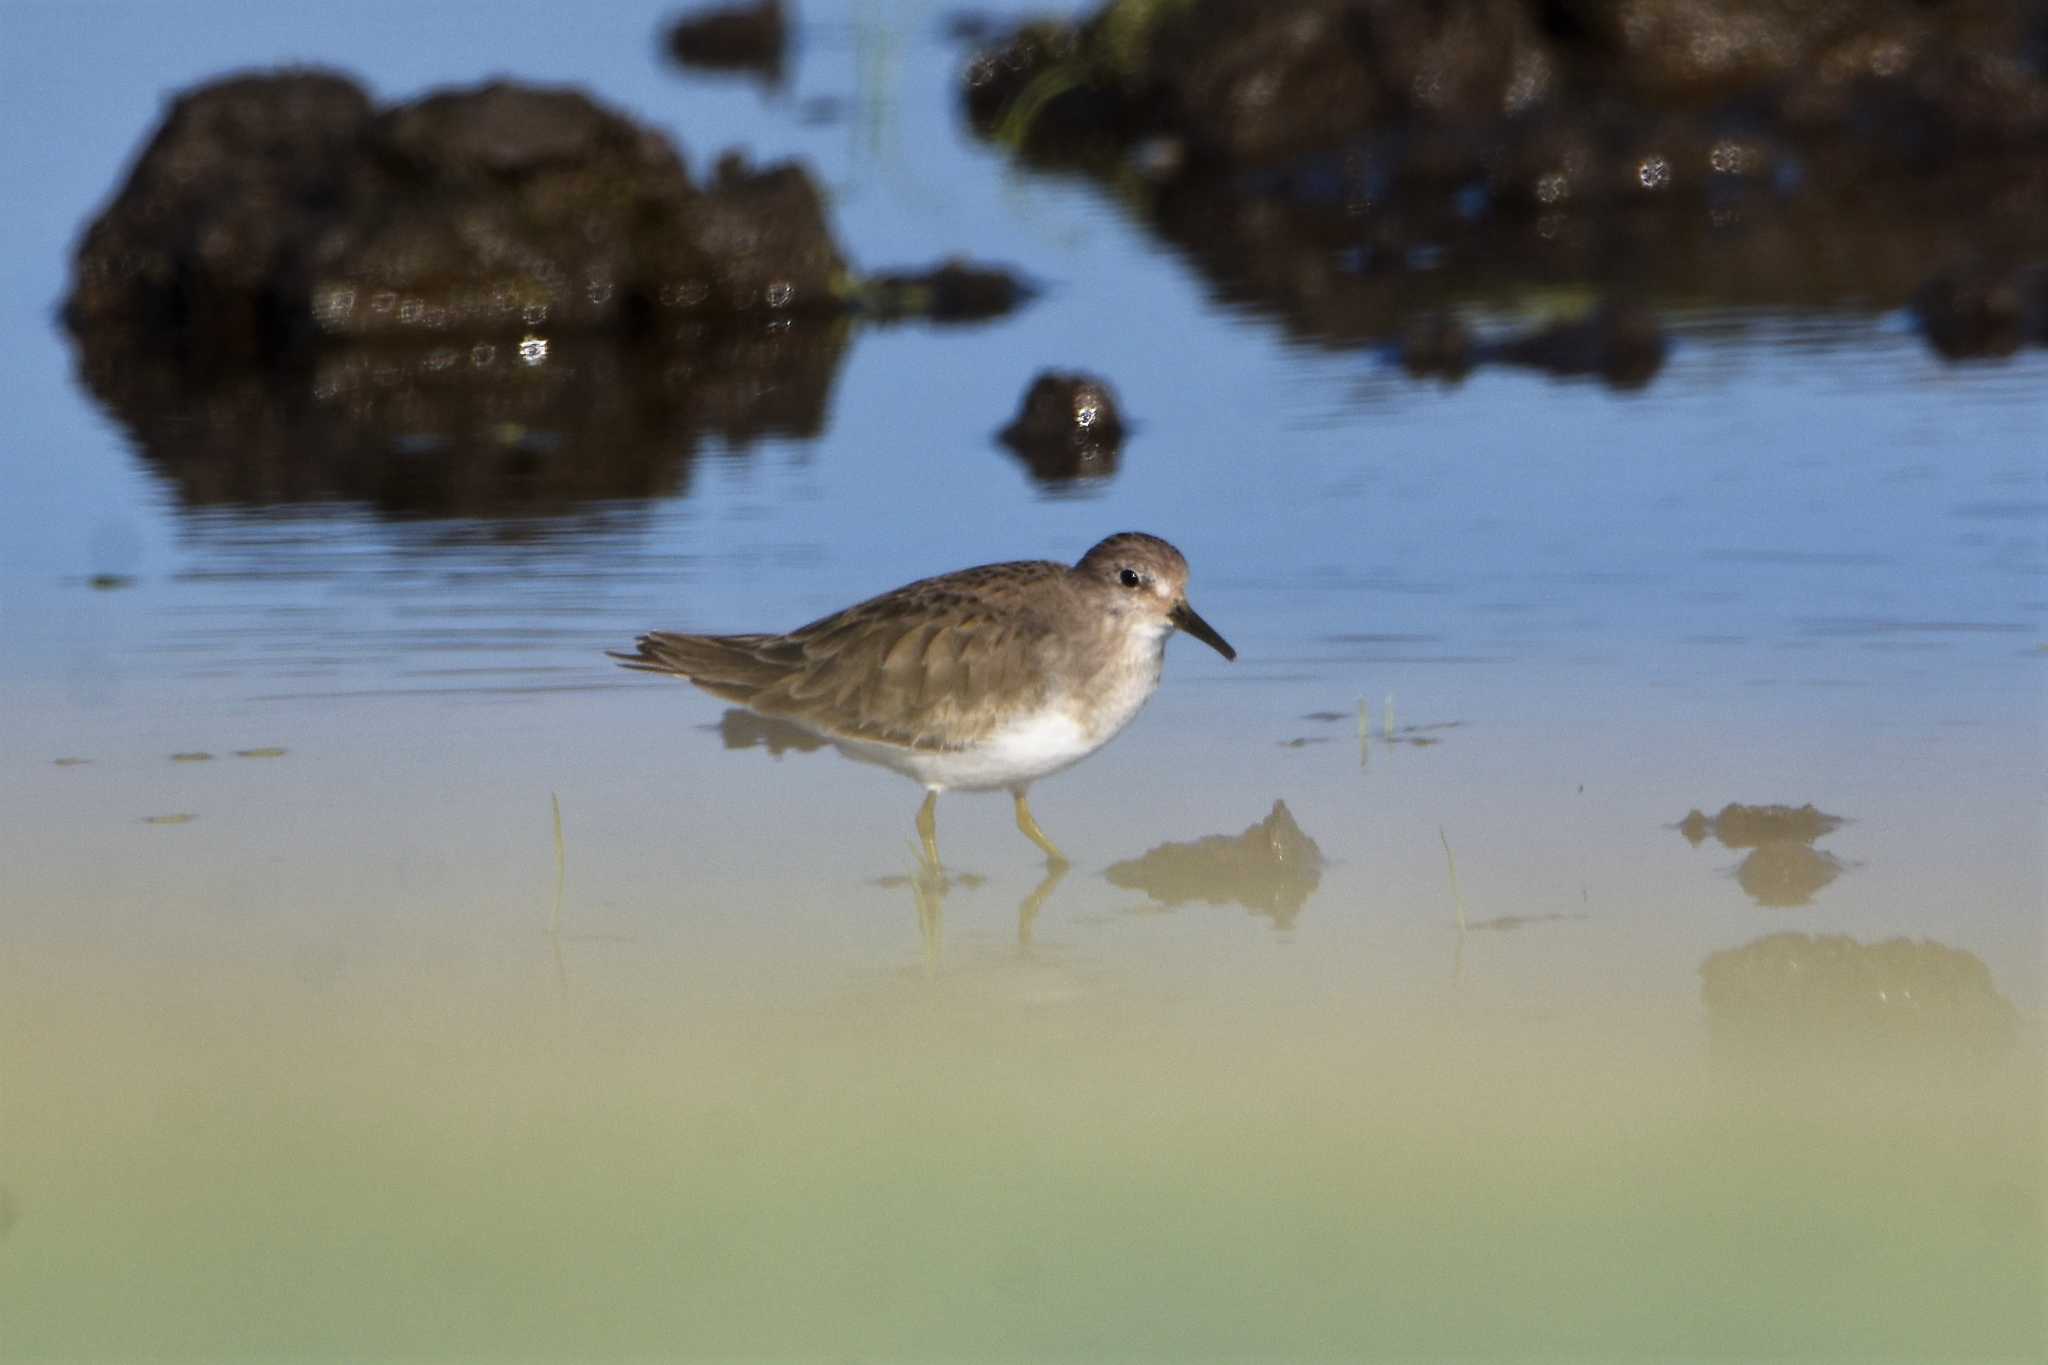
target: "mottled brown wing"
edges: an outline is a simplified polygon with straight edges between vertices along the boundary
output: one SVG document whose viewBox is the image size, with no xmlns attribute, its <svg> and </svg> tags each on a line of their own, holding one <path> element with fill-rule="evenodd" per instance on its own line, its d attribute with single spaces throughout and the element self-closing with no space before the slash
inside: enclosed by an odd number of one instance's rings
<svg viewBox="0 0 2048 1365">
<path fill-rule="evenodd" d="M 802 650 L 789 637 L 772 635 L 703 636 L 666 632 L 651 632 L 637 638 L 635 655 L 610 651 L 610 656 L 629 669 L 678 675 L 722 698 L 750 706 L 759 692 L 777 684 L 802 667 Z"/>
<path fill-rule="evenodd" d="M 834 735 L 920 748 L 957 748 L 984 738 L 1012 709 L 1042 702 L 1046 692 L 1041 655 L 1053 629 L 1045 610 L 1031 599 L 1067 571 L 1049 561 L 991 565 L 914 583 L 816 621 L 784 636 L 688 636 L 659 633 L 641 637 L 638 656 L 619 656 L 627 666 L 682 674 L 706 690 L 767 715 L 783 716 Z"/>
</svg>

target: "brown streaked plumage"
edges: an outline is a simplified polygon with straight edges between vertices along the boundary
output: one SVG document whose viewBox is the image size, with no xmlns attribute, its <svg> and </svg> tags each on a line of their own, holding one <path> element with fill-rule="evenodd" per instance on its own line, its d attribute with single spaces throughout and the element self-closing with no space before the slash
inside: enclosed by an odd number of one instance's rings
<svg viewBox="0 0 2048 1365">
<path fill-rule="evenodd" d="M 1178 627 L 1234 659 L 1235 651 L 1186 604 L 1187 562 L 1171 544 L 1140 532 L 1106 538 L 1070 567 L 1046 560 L 991 564 L 914 582 L 782 634 L 699 635 L 656 631 L 639 637 L 635 654 L 613 653 L 628 668 L 679 675 L 721 698 L 803 725 L 856 758 L 884 764 L 921 782 L 930 793 L 918 821 L 928 857 L 937 862 L 931 807 L 939 790 L 1007 788 L 1016 798 L 1018 823 L 1054 860 L 1065 861 L 1032 820 L 1024 794 L 1031 782 L 1091 754 L 1128 723 L 1157 684 L 1166 638 Z"/>
</svg>

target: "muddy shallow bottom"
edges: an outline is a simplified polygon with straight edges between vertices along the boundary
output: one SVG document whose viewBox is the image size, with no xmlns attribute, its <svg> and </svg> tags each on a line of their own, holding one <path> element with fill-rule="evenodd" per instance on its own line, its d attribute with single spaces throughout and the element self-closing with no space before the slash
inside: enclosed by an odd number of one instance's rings
<svg viewBox="0 0 2048 1365">
<path fill-rule="evenodd" d="M 1615 1353 L 2018 1354 L 2040 1333 L 2039 1047 L 1968 1072 L 1844 1056 L 1794 1072 L 1714 1065 L 1672 1017 L 1608 1007 L 1560 1019 L 1463 996 L 1402 1008 L 1077 998 L 1071 984 L 1010 964 L 966 980 L 891 982 L 797 1011 L 691 1006 L 650 982 L 592 1003 L 616 974 L 578 974 L 564 1002 L 539 971 L 528 989 L 388 980 L 342 987 L 208 975 L 176 993 L 120 981 L 91 1007 L 31 997 L 46 1051 L 10 1058 L 15 1123 L 8 1349 L 32 1357 L 823 1355 L 1077 1357 L 1197 1354 Z M 69 1043 L 91 1050 L 91 1068 L 63 1065 Z"/>
<path fill-rule="evenodd" d="M 820 1356 L 1090 1358 L 1172 1355 L 2023 1354 L 2041 1339 L 2043 1074 L 2038 924 L 2019 771 L 1963 739 L 1908 746 L 1973 769 L 1908 791 L 1803 703 L 1810 751 L 1774 759 L 1854 817 L 1818 840 L 1842 870 L 1798 908 L 1760 905 L 1738 877 L 1748 851 L 1688 842 L 1675 825 L 1739 737 L 1674 731 L 1684 699 L 1613 693 L 1596 728 L 1484 726 L 1485 688 L 1446 725 L 1404 721 L 1310 718 L 1314 683 L 1235 683 L 1176 649 L 1165 692 L 1116 748 L 1042 789 L 1036 807 L 1078 865 L 1049 883 L 998 799 L 942 802 L 948 884 L 915 876 L 909 784 L 831 756 L 721 747 L 718 704 L 680 687 L 176 707 L 213 760 L 142 753 L 164 721 L 115 721 L 90 762 L 17 771 L 11 822 L 37 831 L 8 913 L 1 1305 L 15 1358 Z M 1214 898 L 1130 884 L 1141 853 L 1255 825 L 1278 794 L 1324 856 L 1310 883 L 1218 882 Z M 1730 952 L 1792 969 L 1710 999 L 1701 972 Z M 559 902 L 551 797 L 564 810 Z"/>
</svg>

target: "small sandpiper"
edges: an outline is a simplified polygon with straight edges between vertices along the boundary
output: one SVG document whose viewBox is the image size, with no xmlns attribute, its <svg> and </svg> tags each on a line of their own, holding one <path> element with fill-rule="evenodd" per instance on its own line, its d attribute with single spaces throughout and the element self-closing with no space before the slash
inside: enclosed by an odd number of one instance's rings
<svg viewBox="0 0 2048 1365">
<path fill-rule="evenodd" d="M 655 632 L 638 637 L 635 654 L 611 653 L 628 668 L 678 675 L 717 696 L 801 725 L 858 760 L 878 763 L 912 778 L 928 790 L 916 821 L 926 860 L 938 867 L 935 809 L 939 792 L 1007 789 L 1013 796 L 1018 827 L 1057 865 L 1067 860 L 1039 827 L 1027 803 L 1029 785 L 1099 750 L 1130 722 L 1159 685 L 1167 637 L 1181 629 L 1234 661 L 1237 652 L 1187 603 L 1187 561 L 1173 545 L 1152 535 L 1125 531 L 1102 540 L 1071 567 L 1051 561 L 1009 562 L 970 568 L 905 585 L 784 634 L 701 635 Z"/>
</svg>

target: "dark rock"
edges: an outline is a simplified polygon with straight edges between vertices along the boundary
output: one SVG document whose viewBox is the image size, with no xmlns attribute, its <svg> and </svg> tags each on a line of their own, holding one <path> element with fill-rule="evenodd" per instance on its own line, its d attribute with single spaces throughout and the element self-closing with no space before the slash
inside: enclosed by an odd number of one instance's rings
<svg viewBox="0 0 2048 1365">
<path fill-rule="evenodd" d="M 755 72 L 775 83 L 782 78 L 788 38 L 788 25 L 781 0 L 759 0 L 754 4 L 702 10 L 683 17 L 668 30 L 667 50 L 680 64 L 715 70 Z"/>
<path fill-rule="evenodd" d="M 1710 956 L 1701 964 L 1702 996 L 1714 1045 L 1757 1055 L 1839 1060 L 1844 1047 L 1895 1053 L 1902 1048 L 1982 1056 L 2000 1055 L 2013 1043 L 2018 1021 L 2014 1008 L 1997 990 L 1987 966 L 1973 954 L 1932 942 L 1897 939 L 1866 945 L 1844 936 L 1779 933 Z"/>
<path fill-rule="evenodd" d="M 1113 392 L 1106 381 L 1090 374 L 1046 371 L 1033 380 L 1013 421 L 999 432 L 999 439 L 1024 459 L 1037 481 L 1054 486 L 1080 479 L 1105 477 L 1116 471 L 1125 429 Z"/>
<path fill-rule="evenodd" d="M 1198 159 L 1252 163 L 1338 143 L 1389 114 L 1399 92 L 1390 90 L 1364 49 L 1370 44 L 1363 12 L 1307 0 L 1285 0 L 1256 9 L 1212 4 L 1195 7 L 1184 22 L 1171 25 L 1156 41 L 1156 71 L 1172 71 L 1170 92 L 1162 95 L 1161 104 Z"/>
<path fill-rule="evenodd" d="M 192 346 L 231 356 L 260 356 L 311 325 L 312 253 L 323 232 L 382 190 L 382 177 L 366 165 L 365 146 L 374 114 L 367 94 L 344 77 L 320 71 L 230 77 L 177 97 L 113 204 L 87 229 L 78 248 L 66 317 L 75 332 L 109 325 L 182 331 Z"/>
<path fill-rule="evenodd" d="M 1989 258 L 2041 265 L 2048 220 L 2048 0 L 1872 0 L 1815 6 L 1794 0 L 1488 0 L 1279 0 L 1254 7 L 1224 0 L 1114 0 L 1077 24 L 1032 23 L 990 42 L 968 63 L 961 93 L 973 128 L 1041 165 L 1072 167 L 1113 179 L 1119 199 L 1192 259 L 1222 301 L 1279 316 L 1293 333 L 1325 344 L 1409 351 L 1429 373 L 1447 373 L 1425 343 L 1432 313 L 1513 307 L 1533 289 L 1571 288 L 1639 305 L 1596 328 L 1526 340 L 1510 355 L 1559 374 L 1599 374 L 1623 388 L 1649 382 L 1664 354 L 1653 328 L 1632 328 L 1669 302 L 1880 310 L 1900 306 L 1960 238 Z"/>
<path fill-rule="evenodd" d="M 880 320 L 893 321 L 914 317 L 936 322 L 980 321 L 1010 313 L 1036 292 L 1014 273 L 1000 267 L 982 266 L 951 259 L 934 269 L 922 272 L 888 272 L 867 277 L 858 291 L 863 310 Z"/>
<path fill-rule="evenodd" d="M 1091 83 L 1076 63 L 1081 61 L 1078 34 L 1072 27 L 1054 22 L 1035 22 L 1024 25 L 970 59 L 962 76 L 964 105 L 970 123 L 980 135 L 1027 150 L 1043 149 L 1072 159 L 1092 148 L 1111 149 L 1129 133 L 1122 98 L 1112 87 Z"/>
<path fill-rule="evenodd" d="M 822 199 L 804 171 L 789 166 L 754 172 L 729 159 L 701 190 L 665 139 L 573 91 L 501 84 L 438 94 L 376 114 L 360 91 L 337 75 L 289 73 L 234 78 L 181 97 L 117 197 L 82 240 L 67 317 L 77 333 L 108 326 L 177 331 L 179 342 L 208 353 L 259 354 L 306 335 L 435 337 L 568 329 L 625 332 L 662 318 L 772 316 L 842 311 L 845 265 L 825 226 Z"/>
<path fill-rule="evenodd" d="M 572 91 L 500 84 L 437 94 L 378 113 L 355 85 L 333 74 L 290 72 L 229 78 L 178 98 L 116 198 L 83 235 L 67 312 L 85 385 L 134 433 L 138 447 L 195 504 L 351 498 L 398 515 L 498 515 L 565 510 L 581 502 L 671 492 L 685 485 L 694 446 L 706 435 L 743 446 L 760 434 L 814 435 L 845 338 L 846 273 L 813 182 L 795 166 L 755 170 L 728 156 L 700 187 L 666 139 Z"/>
<path fill-rule="evenodd" d="M 1789 0 L 1555 0 L 1588 63 L 1596 63 L 1603 77 L 1650 97 L 1670 101 L 1704 101 L 1782 81 L 1838 50 L 1860 33 L 1896 41 L 1913 5 L 1903 3 L 1812 4 Z"/>
<path fill-rule="evenodd" d="M 739 315 L 759 318 L 838 314 L 849 306 L 848 268 L 829 234 L 822 194 L 804 169 L 787 163 L 754 171 L 737 153 L 727 153 L 718 160 L 713 178 L 677 237 L 654 241 L 659 232 L 644 231 L 641 239 L 658 284 L 635 292 L 638 299 L 650 301 L 658 320 Z"/>
<path fill-rule="evenodd" d="M 1331 0 L 1276 0 L 1254 8 L 1226 3 L 1155 7 L 1158 18 L 1146 39 L 1143 72 L 1160 123 L 1185 136 L 1199 158 L 1243 165 L 1330 147 L 1389 123 L 1491 120 L 1524 113 L 1546 100 L 1555 83 L 1551 53 L 1520 0 L 1451 0 L 1426 6 L 1394 3 L 1335 3 Z M 1116 25 L 1099 22 L 1098 34 Z"/>
<path fill-rule="evenodd" d="M 402 173 L 441 183 L 490 190 L 507 181 L 525 182 L 559 168 L 590 168 L 621 175 L 652 167 L 658 185 L 682 167 L 663 141 L 599 107 L 578 91 L 495 82 L 475 89 L 441 91 L 381 113 L 372 132 L 382 153 L 403 165 Z M 529 194 L 530 198 L 546 201 L 548 194 Z"/>
<path fill-rule="evenodd" d="M 1018 416 L 1002 433 L 1003 439 L 1016 444 L 1052 441 L 1089 443 L 1120 440 L 1123 432 L 1121 417 L 1112 391 L 1106 380 L 1081 372 L 1068 373 L 1047 371 L 1036 377 L 1025 395 Z"/>
<path fill-rule="evenodd" d="M 1319 884 L 1323 861 L 1319 848 L 1299 827 L 1283 801 L 1276 801 L 1268 817 L 1237 836 L 1214 835 L 1190 842 L 1162 844 L 1138 858 L 1114 864 L 1105 874 L 1112 885 L 1141 891 L 1167 907 L 1198 901 L 1210 904 L 1237 904 L 1283 928 L 1290 926 Z"/>
</svg>

